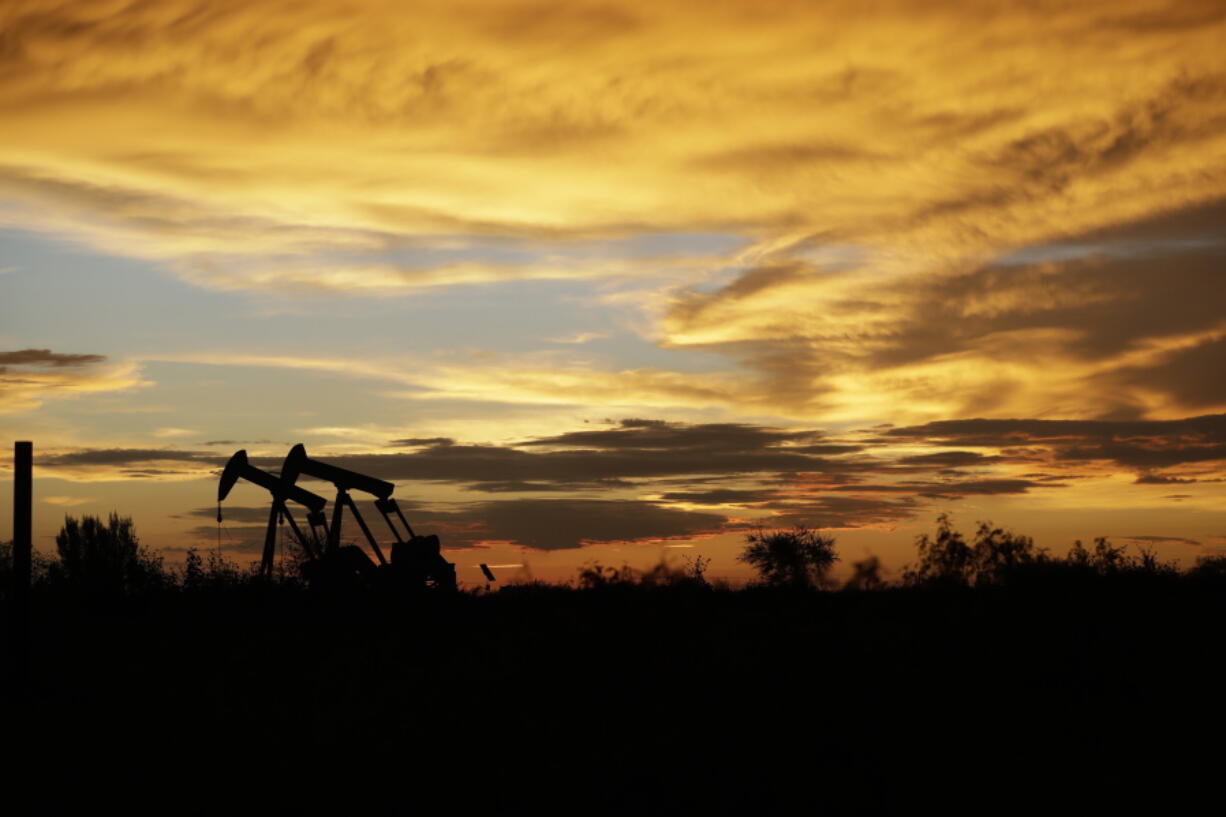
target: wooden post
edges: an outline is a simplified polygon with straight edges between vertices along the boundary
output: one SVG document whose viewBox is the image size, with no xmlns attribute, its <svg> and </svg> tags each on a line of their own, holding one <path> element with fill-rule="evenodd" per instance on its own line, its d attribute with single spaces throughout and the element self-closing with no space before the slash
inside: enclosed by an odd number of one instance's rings
<svg viewBox="0 0 1226 817">
<path fill-rule="evenodd" d="M 12 563 L 13 586 L 11 596 L 11 632 L 10 636 L 12 683 L 17 690 L 25 690 L 28 679 L 29 635 L 29 598 L 31 579 L 32 541 L 32 441 L 15 442 L 14 455 L 14 485 Z"/>
</svg>

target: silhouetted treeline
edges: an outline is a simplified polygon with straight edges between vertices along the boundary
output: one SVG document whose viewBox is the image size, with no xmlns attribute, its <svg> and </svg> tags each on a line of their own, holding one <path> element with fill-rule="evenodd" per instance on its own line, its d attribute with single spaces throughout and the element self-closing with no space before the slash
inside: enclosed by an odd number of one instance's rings
<svg viewBox="0 0 1226 817">
<path fill-rule="evenodd" d="M 970 539 L 957 529 L 948 515 L 937 517 L 935 534 L 916 538 L 916 560 L 904 567 L 897 581 L 886 580 L 879 559 L 872 557 L 852 564 L 853 576 L 839 584 L 830 573 L 838 559 L 836 539 L 803 526 L 782 530 L 750 531 L 739 559 L 758 573 L 757 588 L 862 591 L 910 588 L 947 589 L 1053 584 L 1062 586 L 1100 581 L 1226 582 L 1226 554 L 1201 557 L 1194 566 L 1182 568 L 1141 546 L 1133 552 L 1099 537 L 1090 548 L 1077 540 L 1063 556 L 1037 546 L 1032 538 L 982 522 Z M 140 545 L 131 519 L 112 513 L 105 522 L 94 516 L 68 517 L 56 538 L 57 558 L 35 555 L 34 585 L 47 589 L 72 592 L 95 598 L 141 597 L 162 592 L 216 592 L 256 588 L 306 589 L 302 571 L 306 556 L 295 547 L 287 548 L 277 563 L 271 583 L 259 578 L 256 561 L 243 566 L 215 550 L 188 549 L 182 566 L 167 566 L 164 557 Z M 560 586 L 581 590 L 616 588 L 701 588 L 731 591 L 728 585 L 707 580 L 709 557 L 687 557 L 681 565 L 662 563 L 645 570 L 592 563 L 580 569 L 574 583 Z M 0 586 L 9 587 L 9 546 L 0 542 Z M 489 592 L 489 584 L 469 587 L 473 592 Z"/>
</svg>

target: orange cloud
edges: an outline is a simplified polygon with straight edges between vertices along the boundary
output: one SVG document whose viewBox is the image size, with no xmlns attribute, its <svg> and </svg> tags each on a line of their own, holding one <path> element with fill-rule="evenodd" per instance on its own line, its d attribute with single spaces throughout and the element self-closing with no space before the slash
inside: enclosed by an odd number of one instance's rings
<svg viewBox="0 0 1226 817">
<path fill-rule="evenodd" d="M 1161 289 L 1135 269 L 1115 289 L 1086 267 L 1034 264 L 1005 269 L 993 263 L 1013 251 L 1204 208 L 1226 195 L 1226 7 L 1172 0 L 1090 0 L 1081 3 L 983 2 L 741 2 L 448 2 L 236 0 L 12 0 L 0 25 L 6 48 L 0 73 L 0 224 L 52 231 L 110 252 L 152 258 L 194 284 L 225 289 L 316 289 L 381 293 L 512 279 L 624 278 L 662 267 L 691 279 L 734 265 L 744 274 L 721 291 L 650 292 L 640 304 L 656 319 L 644 331 L 664 346 L 720 351 L 743 365 L 717 375 L 546 362 L 507 367 L 452 366 L 400 378 L 430 395 L 529 403 L 698 408 L 846 420 L 872 417 L 916 421 L 949 415 L 1167 416 L 1226 406 L 1226 394 L 1191 384 L 1197 369 L 1220 359 L 1221 326 L 1203 317 L 1122 337 L 1106 325 L 1109 310 L 1133 307 Z M 753 244 L 733 257 L 434 264 L 420 268 L 364 258 L 392 247 L 491 236 L 573 240 L 666 231 L 717 231 L 741 234 Z M 6 386 L 5 404 L 31 407 L 49 393 L 136 384 L 131 368 L 96 382 L 46 370 L 37 382 Z M 1208 262 L 1180 258 L 1179 278 L 1201 280 Z M 925 293 L 947 293 L 952 309 Z"/>
<path fill-rule="evenodd" d="M 1226 193 L 1221 8 L 1211 4 L 1125 0 L 1073 4 L 885 2 L 867 12 L 861 3 L 741 2 L 573 2 L 557 8 L 522 2 L 259 2 L 170 0 L 148 3 L 14 0 L 2 24 L 10 49 L 0 84 L 4 191 L 18 206 L 4 216 L 86 237 L 113 250 L 168 257 L 308 252 L 324 243 L 376 246 L 389 235 L 457 234 L 586 235 L 652 230 L 722 229 L 746 232 L 776 249 L 818 236 L 872 247 L 884 268 L 939 267 L 999 250 L 1208 200 Z"/>
</svg>

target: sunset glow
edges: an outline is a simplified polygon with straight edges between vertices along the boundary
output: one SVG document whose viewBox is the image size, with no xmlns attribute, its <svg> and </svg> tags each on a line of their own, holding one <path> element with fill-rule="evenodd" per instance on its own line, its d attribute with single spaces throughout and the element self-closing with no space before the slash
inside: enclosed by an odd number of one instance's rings
<svg viewBox="0 0 1226 817">
<path fill-rule="evenodd" d="M 36 547 L 48 552 L 65 514 L 131 514 L 143 541 L 180 560 L 187 547 L 222 547 L 244 561 L 255 558 L 268 510 L 258 488 L 240 486 L 227 501 L 225 528 L 214 522 L 217 471 L 237 448 L 274 472 L 293 443 L 304 442 L 313 456 L 392 481 L 415 527 L 439 535 L 463 582 L 479 584 L 482 561 L 510 576 L 565 579 L 587 561 L 640 566 L 697 553 L 712 558 L 711 576 L 747 577 L 735 558 L 747 530 L 804 523 L 836 535 L 846 562 L 871 553 L 897 571 L 938 513 L 1010 527 L 1057 551 L 1100 535 L 1188 563 L 1226 548 L 1226 3 L 1209 0 L 1046 2 L 797 1 L 401 2 L 390 0 L 10 0 L 0 7 L 0 436 L 36 442 Z M 0 526 L 9 520 L 11 490 L 0 491 Z"/>
</svg>

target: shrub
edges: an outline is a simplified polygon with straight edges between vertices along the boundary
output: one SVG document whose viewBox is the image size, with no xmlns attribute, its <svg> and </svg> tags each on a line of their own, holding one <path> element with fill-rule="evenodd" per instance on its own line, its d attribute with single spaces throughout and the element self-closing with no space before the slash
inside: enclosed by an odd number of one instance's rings
<svg viewBox="0 0 1226 817">
<path fill-rule="evenodd" d="M 974 574 L 974 554 L 960 533 L 952 528 L 952 519 L 945 513 L 937 518 L 937 533 L 935 539 L 923 534 L 916 539 L 918 563 L 905 571 L 904 580 L 910 584 L 937 584 L 966 585 Z"/>
<path fill-rule="evenodd" d="M 1190 574 L 1200 578 L 1210 578 L 1216 580 L 1226 581 L 1226 555 L 1211 555 L 1198 557 L 1195 567 L 1191 569 Z"/>
<path fill-rule="evenodd" d="M 904 572 L 904 581 L 910 584 L 940 584 L 956 586 L 1002 584 L 1025 569 L 1050 562 L 1045 550 L 1035 547 L 1033 540 L 993 526 L 990 522 L 981 522 L 972 543 L 967 543 L 961 533 L 954 529 L 948 513 L 938 516 L 936 537 L 924 534 L 916 539 L 919 561 Z"/>
<path fill-rule="evenodd" d="M 595 589 L 632 586 L 638 583 L 639 573 L 628 565 L 624 565 L 620 568 L 602 565 L 598 561 L 587 564 L 578 571 L 578 586 L 583 589 Z"/>
<path fill-rule="evenodd" d="M 1155 576 L 1170 576 L 1178 573 L 1176 566 L 1172 563 L 1160 560 L 1152 550 L 1138 547 L 1139 555 L 1131 556 L 1126 554 L 1127 546 L 1112 546 L 1105 537 L 1095 538 L 1095 548 L 1091 551 L 1086 549 L 1079 539 L 1075 542 L 1066 559 L 1067 563 L 1077 566 L 1101 576 L 1112 576 L 1124 574 Z"/>
<path fill-rule="evenodd" d="M 838 559 L 835 550 L 835 540 L 831 537 L 824 537 L 817 531 L 799 525 L 790 530 L 760 531 L 746 535 L 747 545 L 738 560 L 752 566 L 767 585 L 779 587 L 814 588 L 824 586 L 830 568 Z"/>
<path fill-rule="evenodd" d="M 586 564 L 578 570 L 577 585 L 581 589 L 676 587 L 690 585 L 704 587 L 708 586 L 703 574 L 710 560 L 699 556 L 697 561 L 687 561 L 687 566 L 680 568 L 671 565 L 663 559 L 650 569 L 640 570 L 624 565 L 619 568 L 603 565 L 597 561 Z"/>
<path fill-rule="evenodd" d="M 877 590 L 884 587 L 885 583 L 881 576 L 882 565 L 879 558 L 875 556 L 869 556 L 863 560 L 852 563 L 853 575 L 844 585 L 844 590 L 859 591 Z"/>
<path fill-rule="evenodd" d="M 711 558 L 702 555 L 698 555 L 693 557 L 684 554 L 683 559 L 684 565 L 683 572 L 685 579 L 696 585 L 706 587 L 710 586 L 705 574 L 711 563 Z"/>
<path fill-rule="evenodd" d="M 1120 572 L 1128 567 L 1129 559 L 1125 554 L 1126 546 L 1115 547 L 1104 537 L 1097 537 L 1095 541 L 1094 551 L 1087 550 L 1080 540 L 1075 541 L 1065 560 L 1070 564 L 1086 568 L 1101 575 L 1110 575 Z"/>
<path fill-rule="evenodd" d="M 218 551 L 209 550 L 204 557 L 196 548 L 190 548 L 187 552 L 182 577 L 182 588 L 191 591 L 217 590 L 230 589 L 251 581 L 258 575 L 252 571 L 244 571 L 235 563 L 224 558 Z"/>
<path fill-rule="evenodd" d="M 1023 571 L 1049 562 L 1046 550 L 1036 547 L 1032 538 L 1015 534 L 1000 528 L 994 528 L 990 522 L 980 522 L 972 548 L 975 584 L 1002 584 L 1017 576 Z"/>
</svg>

